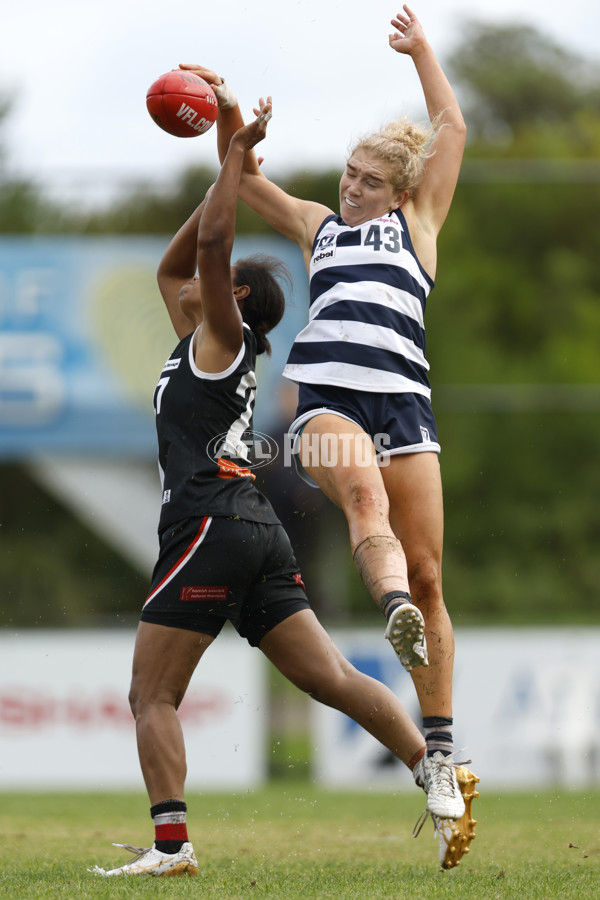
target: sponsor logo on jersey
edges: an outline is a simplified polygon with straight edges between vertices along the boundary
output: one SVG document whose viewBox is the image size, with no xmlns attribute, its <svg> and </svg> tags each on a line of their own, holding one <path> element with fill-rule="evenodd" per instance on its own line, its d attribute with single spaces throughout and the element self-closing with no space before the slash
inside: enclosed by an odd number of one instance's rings
<svg viewBox="0 0 600 900">
<path fill-rule="evenodd" d="M 178 368 L 181 362 L 181 358 L 175 358 L 173 359 L 169 359 L 165 364 L 162 371 L 168 371 L 173 370 Z"/>
<path fill-rule="evenodd" d="M 323 260 L 333 258 L 335 257 L 336 247 L 336 234 L 325 234 L 317 239 L 315 247 L 315 254 L 312 261 L 313 263 L 317 263 Z"/>
<path fill-rule="evenodd" d="M 326 259 L 333 258 L 335 255 L 334 249 L 329 251 L 325 251 L 320 253 L 313 258 L 313 263 L 317 263 Z"/>
</svg>

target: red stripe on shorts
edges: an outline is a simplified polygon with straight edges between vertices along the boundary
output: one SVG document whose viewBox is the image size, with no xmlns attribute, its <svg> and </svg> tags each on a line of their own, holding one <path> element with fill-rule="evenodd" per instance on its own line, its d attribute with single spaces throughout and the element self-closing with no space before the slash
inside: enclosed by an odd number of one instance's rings
<svg viewBox="0 0 600 900">
<path fill-rule="evenodd" d="M 212 521 L 212 517 L 207 516 L 202 519 L 200 527 L 194 539 L 184 553 L 164 577 L 148 597 L 144 604 L 144 608 L 157 594 L 183 567 L 195 552 L 200 544 L 201 544 Z"/>
</svg>

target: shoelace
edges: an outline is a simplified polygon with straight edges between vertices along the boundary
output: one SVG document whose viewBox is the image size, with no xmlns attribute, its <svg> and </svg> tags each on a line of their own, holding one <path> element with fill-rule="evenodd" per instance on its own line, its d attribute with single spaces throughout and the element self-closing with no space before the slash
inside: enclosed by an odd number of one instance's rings
<svg viewBox="0 0 600 900">
<path fill-rule="evenodd" d="M 455 820 L 449 819 L 443 819 L 430 812 L 429 808 L 425 808 L 417 820 L 413 829 L 412 834 L 413 838 L 417 838 L 429 816 L 432 819 L 436 838 L 441 830 L 441 824 L 444 822 L 455 824 Z"/>
<path fill-rule="evenodd" d="M 464 765 L 468 765 L 473 761 L 470 759 L 458 762 L 454 758 L 457 753 L 462 753 L 465 748 L 454 751 L 442 760 L 434 760 L 438 764 L 436 767 L 437 781 L 444 781 L 441 789 L 445 790 L 451 787 L 451 770 Z M 412 835 L 415 839 L 419 835 L 428 817 L 433 819 L 436 836 L 438 829 L 437 821 L 439 817 L 432 814 L 427 806 L 420 815 L 413 829 Z"/>
<path fill-rule="evenodd" d="M 457 768 L 463 766 L 470 765 L 473 761 L 470 759 L 457 761 L 453 758 L 459 753 L 461 753 L 467 748 L 462 748 L 462 749 L 453 751 L 453 752 L 442 759 L 433 760 L 440 766 L 445 766 L 449 768 Z"/>
<path fill-rule="evenodd" d="M 462 761 L 457 761 L 453 758 L 458 754 L 464 752 L 465 748 L 455 750 L 450 754 L 444 757 L 443 760 L 435 760 L 442 765 L 452 766 L 456 768 L 464 765 L 468 765 L 472 763 L 472 760 L 470 759 Z"/>
<path fill-rule="evenodd" d="M 427 819 L 431 814 L 428 808 L 425 808 L 417 820 L 413 829 L 412 834 L 413 838 L 418 837 Z"/>
<path fill-rule="evenodd" d="M 136 861 L 146 854 L 152 848 L 142 848 L 133 846 L 129 844 L 123 843 L 117 843 L 113 842 L 113 846 L 120 847 L 124 849 L 133 854 L 132 858 L 128 860 L 126 864 Z"/>
<path fill-rule="evenodd" d="M 152 848 L 143 848 L 137 847 L 127 844 L 113 842 L 111 845 L 123 848 L 134 855 L 122 865 L 129 865 L 129 864 L 137 861 L 147 853 Z M 108 872 L 104 868 L 97 866 L 94 867 L 87 870 L 94 874 L 99 874 L 104 875 Z"/>
<path fill-rule="evenodd" d="M 464 748 L 455 751 L 442 759 L 434 759 L 435 766 L 431 772 L 432 780 L 437 788 L 443 793 L 451 792 L 453 787 L 452 780 L 452 770 L 465 765 L 468 765 L 473 761 L 470 759 L 458 762 L 454 758 L 457 753 L 462 753 Z"/>
</svg>

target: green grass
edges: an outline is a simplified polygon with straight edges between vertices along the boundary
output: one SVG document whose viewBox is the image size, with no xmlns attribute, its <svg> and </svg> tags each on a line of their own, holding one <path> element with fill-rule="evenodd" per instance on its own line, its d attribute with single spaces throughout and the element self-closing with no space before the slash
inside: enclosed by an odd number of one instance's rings
<svg viewBox="0 0 600 900">
<path fill-rule="evenodd" d="M 188 795 L 188 827 L 200 864 L 200 876 L 190 879 L 99 879 L 86 871 L 96 863 L 109 868 L 126 860 L 125 852 L 110 845 L 117 841 L 148 846 L 153 838 L 147 798 L 140 794 L 4 794 L 0 804 L 0 898 L 118 898 L 125 897 L 280 898 L 299 900 L 334 898 L 416 900 L 432 898 L 546 900 L 550 898 L 597 899 L 600 894 L 600 791 L 495 795 L 484 790 L 474 805 L 478 836 L 458 869 L 443 873 L 437 867 L 437 844 L 428 825 L 415 841 L 410 833 L 423 804 L 421 794 L 329 793 L 307 782 L 279 779 L 263 789 L 233 794 Z"/>
</svg>

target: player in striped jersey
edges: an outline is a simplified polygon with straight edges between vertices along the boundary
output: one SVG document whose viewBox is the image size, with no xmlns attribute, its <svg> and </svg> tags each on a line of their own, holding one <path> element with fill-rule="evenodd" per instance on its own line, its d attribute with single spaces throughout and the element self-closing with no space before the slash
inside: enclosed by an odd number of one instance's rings
<svg viewBox="0 0 600 900">
<path fill-rule="evenodd" d="M 188 836 L 184 795 L 186 768 L 184 740 L 177 714 L 194 669 L 227 620 L 296 686 L 353 718 L 412 770 L 425 754 L 424 738 L 400 702 L 384 684 L 358 671 L 341 655 L 311 610 L 288 537 L 268 501 L 255 486 L 244 436 L 252 434 L 256 354 L 269 349 L 266 334 L 280 321 L 284 306 L 283 291 L 274 288 L 274 260 L 261 258 L 231 263 L 238 184 L 245 151 L 264 137 L 271 106 L 262 103 L 256 121 L 236 133 L 215 186 L 169 244 L 158 271 L 159 286 L 179 342 L 163 368 L 154 397 L 161 468 L 163 473 L 163 503 L 159 525 L 160 551 L 149 594 L 141 615 L 135 646 L 130 701 L 135 717 L 139 756 L 155 827 L 155 841 L 151 849 L 121 845 L 135 854 L 130 861 L 114 869 L 94 868 L 95 874 L 107 877 L 196 875 L 199 864 Z"/>
<path fill-rule="evenodd" d="M 374 600 L 387 618 L 386 636 L 412 677 L 420 703 L 428 751 L 416 779 L 434 783 L 447 794 L 449 816 L 462 804 L 454 771 L 452 692 L 454 635 L 442 592 L 443 507 L 436 424 L 431 408 L 424 331 L 425 304 L 435 281 L 438 235 L 450 208 L 463 154 L 466 130 L 458 102 L 415 14 L 407 6 L 392 20 L 391 49 L 412 59 L 423 90 L 431 125 L 424 130 L 403 119 L 359 141 L 351 152 L 340 181 L 340 215 L 320 203 L 302 200 L 287 194 L 264 176 L 253 153 L 247 156 L 239 196 L 276 229 L 300 245 L 310 277 L 310 321 L 294 342 L 284 374 L 299 383 L 299 407 L 291 431 L 296 435 L 300 474 L 325 492 L 346 514 L 355 564 Z M 218 140 L 221 159 L 232 132 L 243 121 L 234 94 L 222 78 L 204 67 L 186 66 L 212 83 L 219 101 Z"/>
</svg>

